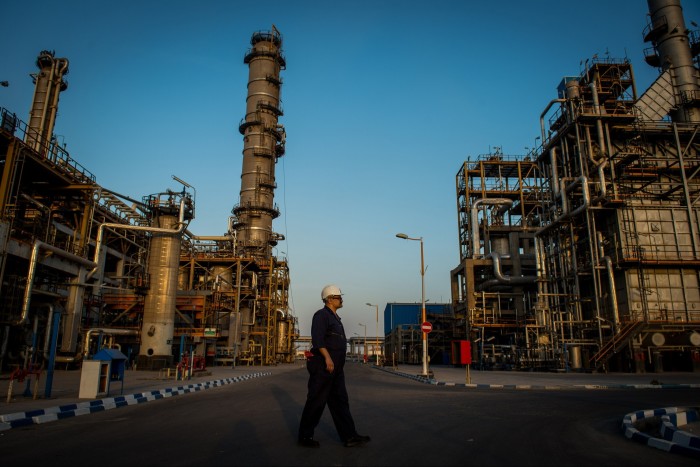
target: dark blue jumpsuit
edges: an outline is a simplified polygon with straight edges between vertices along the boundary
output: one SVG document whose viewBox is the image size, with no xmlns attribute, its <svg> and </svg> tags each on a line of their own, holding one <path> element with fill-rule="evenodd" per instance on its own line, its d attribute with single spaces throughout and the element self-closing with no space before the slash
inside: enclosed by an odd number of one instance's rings
<svg viewBox="0 0 700 467">
<path fill-rule="evenodd" d="M 313 356 L 308 359 L 307 368 L 309 375 L 307 399 L 302 413 L 299 430 L 299 439 L 313 438 L 315 428 L 320 420 L 327 404 L 340 439 L 344 442 L 357 434 L 353 418 L 349 409 L 349 400 L 344 377 L 344 367 L 346 351 L 346 338 L 340 318 L 329 307 L 324 307 L 316 312 L 313 317 L 311 335 Z M 334 370 L 331 374 L 326 370 L 325 359 L 318 349 L 325 348 L 329 353 L 334 364 Z"/>
</svg>

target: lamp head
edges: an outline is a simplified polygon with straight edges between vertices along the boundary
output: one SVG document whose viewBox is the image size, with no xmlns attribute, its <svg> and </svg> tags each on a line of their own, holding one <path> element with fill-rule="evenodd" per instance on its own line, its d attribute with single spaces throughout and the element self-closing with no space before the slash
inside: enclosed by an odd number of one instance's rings
<svg viewBox="0 0 700 467">
<path fill-rule="evenodd" d="M 397 233 L 396 236 L 398 238 L 404 239 L 408 239 L 408 235 L 407 235 L 403 233 Z"/>
</svg>

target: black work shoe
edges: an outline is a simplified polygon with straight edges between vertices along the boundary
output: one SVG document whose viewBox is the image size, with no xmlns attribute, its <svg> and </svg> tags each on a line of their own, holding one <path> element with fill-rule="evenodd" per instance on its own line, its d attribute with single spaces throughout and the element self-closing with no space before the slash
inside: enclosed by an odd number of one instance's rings
<svg viewBox="0 0 700 467">
<path fill-rule="evenodd" d="M 371 439 L 369 436 L 355 435 L 346 440 L 344 444 L 345 447 L 353 447 L 357 446 L 362 445 L 370 441 Z"/>
<path fill-rule="evenodd" d="M 298 445 L 300 446 L 314 448 L 318 448 L 320 447 L 320 443 L 312 438 L 300 438 L 298 441 Z"/>
</svg>

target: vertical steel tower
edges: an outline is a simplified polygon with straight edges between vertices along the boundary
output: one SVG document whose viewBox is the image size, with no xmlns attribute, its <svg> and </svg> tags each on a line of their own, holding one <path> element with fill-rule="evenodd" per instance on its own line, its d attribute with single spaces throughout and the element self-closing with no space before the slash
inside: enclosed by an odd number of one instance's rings
<svg viewBox="0 0 700 467">
<path fill-rule="evenodd" d="M 244 137 L 243 162 L 241 177 L 240 202 L 233 209 L 234 218 L 233 227 L 237 232 L 238 250 L 241 256 L 269 259 L 271 249 L 282 237 L 272 231 L 272 220 L 281 214 L 273 202 L 276 185 L 274 168 L 277 158 L 284 154 L 285 132 L 283 126 L 278 123 L 278 118 L 283 115 L 280 98 L 280 70 L 285 68 L 286 62 L 281 53 L 282 38 L 278 30 L 273 26 L 270 32 L 255 32 L 250 39 L 252 47 L 246 54 L 244 60 L 249 66 L 248 92 L 245 118 L 240 123 L 239 130 Z"/>
<path fill-rule="evenodd" d="M 648 63 L 658 67 L 664 72 L 669 72 L 675 99 L 674 110 L 669 113 L 674 122 L 700 122 L 700 86 L 698 82 L 697 70 L 693 62 L 693 46 L 697 50 L 697 44 L 692 44 L 692 37 L 686 27 L 680 0 L 648 0 L 650 23 L 644 31 L 644 41 L 652 43 L 655 54 L 646 57 Z"/>
<path fill-rule="evenodd" d="M 53 52 L 44 50 L 38 55 L 36 63 L 41 72 L 33 76 L 35 88 L 30 114 L 29 125 L 25 142 L 33 149 L 42 154 L 46 152 L 52 135 L 58 109 L 59 93 L 67 88 L 67 83 L 63 78 L 68 72 L 68 58 L 55 58 Z"/>
</svg>

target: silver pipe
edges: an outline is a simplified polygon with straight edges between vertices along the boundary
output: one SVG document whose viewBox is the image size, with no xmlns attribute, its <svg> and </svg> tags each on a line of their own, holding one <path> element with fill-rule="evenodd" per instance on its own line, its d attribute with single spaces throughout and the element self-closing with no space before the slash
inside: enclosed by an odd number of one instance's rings
<svg viewBox="0 0 700 467">
<path fill-rule="evenodd" d="M 580 183 L 582 187 L 583 195 L 583 204 L 571 212 L 564 212 L 550 224 L 541 228 L 535 232 L 535 236 L 541 235 L 562 221 L 570 217 L 577 215 L 587 209 L 588 209 L 590 202 L 587 177 L 583 176 L 580 176 L 567 186 L 562 184 L 562 198 L 566 197 L 567 190 L 570 190 Z M 566 178 L 562 180 L 568 180 Z"/>
<path fill-rule="evenodd" d="M 613 319 L 615 330 L 614 328 L 615 334 L 620 333 L 619 318 L 619 312 L 617 300 L 613 267 L 611 258 L 608 256 L 604 256 L 601 258 L 605 263 L 607 271 L 613 309 Z"/>
<path fill-rule="evenodd" d="M 511 255 L 505 255 L 501 256 L 499 253 L 495 252 L 491 252 L 489 256 L 492 258 L 494 267 L 494 274 L 500 283 L 512 285 L 530 284 L 537 280 L 537 276 L 521 276 L 519 277 L 507 276 L 502 273 L 501 266 L 501 259 L 509 258 Z"/>
<path fill-rule="evenodd" d="M 601 119 L 602 111 L 599 102 L 596 85 L 597 74 L 596 72 L 593 82 L 589 86 L 591 90 L 594 109 L 595 114 L 599 117 L 596 118 L 596 129 L 600 151 L 602 156 L 604 156 L 606 152 L 606 148 L 603 136 L 603 131 Z M 590 157 L 594 156 L 591 153 L 589 156 Z"/>
<path fill-rule="evenodd" d="M 27 284 L 25 288 L 25 293 L 23 299 L 22 313 L 20 319 L 12 324 L 15 325 L 21 325 L 26 324 L 28 317 L 34 280 L 39 258 L 39 250 L 48 250 L 82 266 L 89 267 L 96 267 L 97 264 L 79 256 L 73 254 L 49 244 L 36 240 L 33 246 L 29 270 L 27 277 Z"/>
<path fill-rule="evenodd" d="M 596 119 L 596 130 L 601 156 L 601 160 L 596 160 L 591 150 L 589 148 L 589 159 L 597 166 L 601 195 L 595 199 L 595 203 L 606 197 L 606 186 L 604 172 L 604 167 L 608 164 L 606 155 L 607 151 L 601 118 L 602 113 L 597 92 L 595 81 L 595 79 L 590 85 L 595 113 L 599 116 Z"/>
<path fill-rule="evenodd" d="M 209 241 L 235 241 L 236 236 L 235 232 L 232 234 L 217 236 L 204 236 L 194 235 L 187 229 L 183 230 L 186 236 L 194 240 Z"/>
<path fill-rule="evenodd" d="M 478 209 L 481 204 L 488 205 L 501 205 L 498 211 L 499 215 L 501 215 L 507 211 L 512 206 L 513 202 L 512 200 L 504 198 L 482 198 L 475 201 L 472 206 L 471 211 L 472 234 L 473 242 L 472 249 L 474 258 L 481 256 L 479 249 L 480 238 L 478 220 Z"/>
<path fill-rule="evenodd" d="M 88 354 L 90 338 L 93 333 L 112 335 L 138 335 L 140 331 L 136 330 L 116 328 L 105 328 L 99 327 L 97 328 L 92 328 L 87 331 L 85 336 L 83 349 L 82 353 L 82 357 L 86 358 Z"/>
<path fill-rule="evenodd" d="M 577 184 L 580 184 L 582 188 L 583 204 L 574 210 L 570 212 L 568 217 L 574 216 L 588 209 L 590 202 L 590 197 L 588 187 L 588 181 L 586 176 L 578 176 L 570 185 L 566 186 L 565 190 L 570 190 L 574 188 Z M 566 191 L 561 195 L 566 197 Z"/>
<path fill-rule="evenodd" d="M 556 152 L 558 148 L 556 147 L 552 147 L 549 152 L 550 158 L 550 163 L 552 167 L 552 183 L 553 193 L 555 198 L 559 197 L 559 191 L 560 193 L 559 184 L 559 179 L 557 163 L 558 163 L 557 159 Z"/>
<path fill-rule="evenodd" d="M 73 356 L 61 356 L 57 355 L 55 358 L 55 362 L 58 363 L 72 363 L 77 362 L 82 360 L 82 354 L 77 354 Z"/>
<path fill-rule="evenodd" d="M 179 228 L 175 230 L 167 228 L 161 228 L 145 226 L 137 226 L 114 223 L 105 223 L 101 224 L 98 230 L 94 260 L 94 268 L 86 275 L 86 281 L 91 280 L 98 271 L 100 267 L 100 257 L 102 253 L 102 247 L 104 232 L 104 228 L 118 228 L 122 229 L 160 233 L 166 233 L 174 235 L 182 234 L 188 225 L 184 222 L 185 208 L 185 199 L 183 198 L 180 202 L 179 221 L 178 220 Z"/>
</svg>

